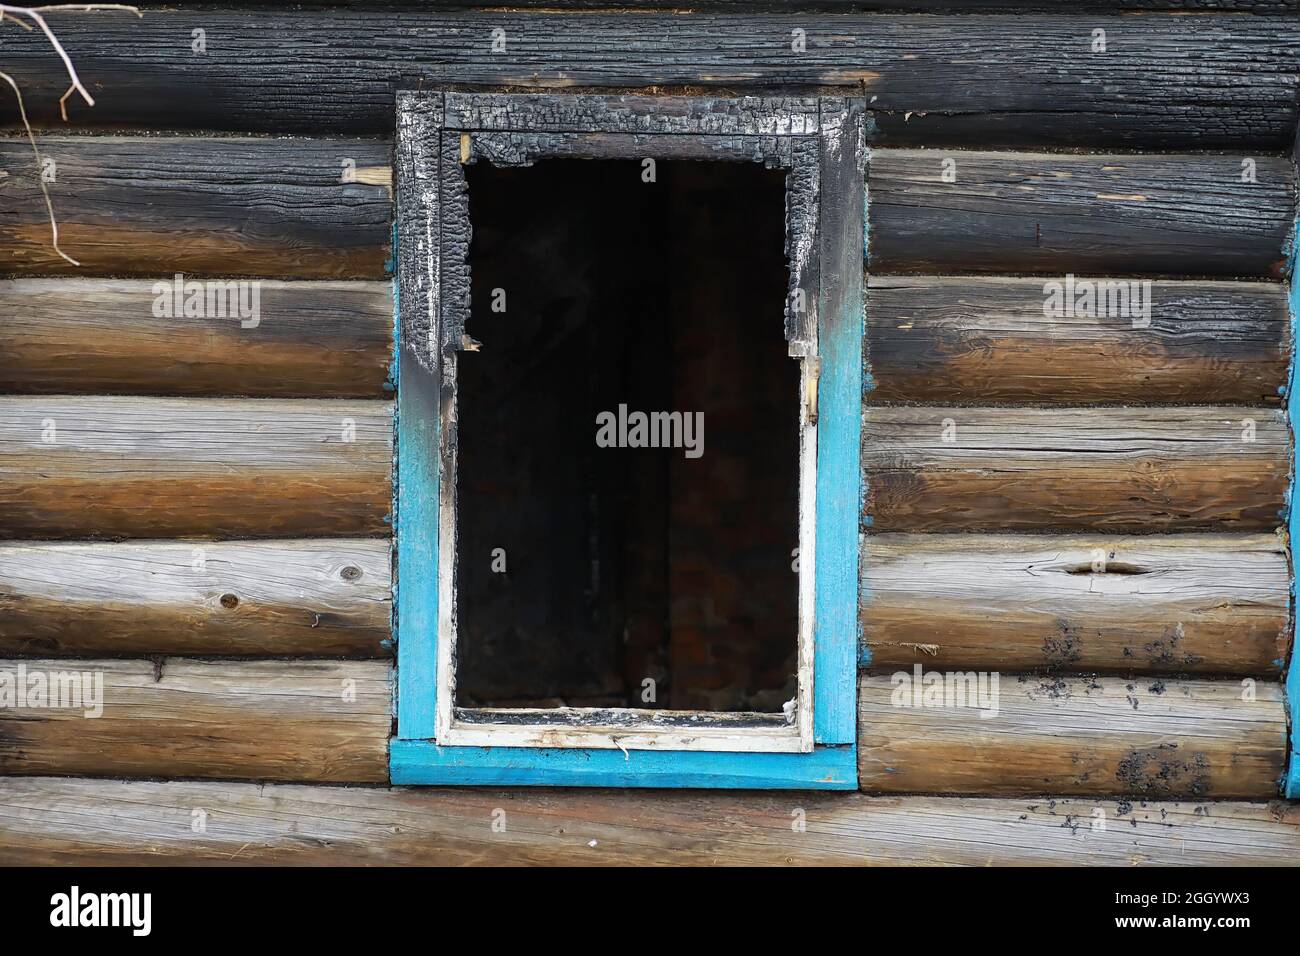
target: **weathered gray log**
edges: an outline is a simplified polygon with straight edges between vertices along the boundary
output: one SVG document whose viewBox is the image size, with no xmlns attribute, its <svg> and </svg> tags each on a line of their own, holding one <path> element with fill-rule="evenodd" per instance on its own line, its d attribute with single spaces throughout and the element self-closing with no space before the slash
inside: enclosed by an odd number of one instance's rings
<svg viewBox="0 0 1300 956">
<path fill-rule="evenodd" d="M 914 277 L 870 276 L 866 300 L 867 344 L 873 386 L 869 402 L 1076 404 L 1106 403 L 1146 405 L 1208 403 L 1279 404 L 1287 376 L 1291 336 L 1284 284 L 1267 282 L 1179 281 L 1108 280 L 1115 302 L 1128 305 L 1127 314 L 1105 315 L 1106 290 L 1101 311 L 1078 310 L 1083 278 L 1076 280 L 1075 308 L 1054 308 L 1052 278 Z M 1124 282 L 1122 303 L 1115 282 Z"/>
<path fill-rule="evenodd" d="M 972 694 L 961 707 L 960 688 L 975 686 L 960 672 L 925 667 L 919 683 L 913 669 L 889 676 L 864 676 L 860 682 L 859 776 L 863 791 L 994 795 L 1035 794 L 1129 795 L 1146 799 L 1193 798 L 1270 798 L 1276 794 L 1286 759 L 1287 721 L 1282 685 L 1256 681 L 1166 681 L 1155 679 L 1023 677 L 998 675 L 995 713 L 979 709 Z M 937 675 L 937 691 L 925 674 Z"/>
<path fill-rule="evenodd" d="M 870 234 L 868 262 L 871 272 L 935 273 L 958 272 L 1067 274 L 1154 274 L 1281 278 L 1296 205 L 1296 172 L 1290 159 L 1237 153 L 1229 155 L 1063 155 L 929 150 L 881 150 L 873 153 L 870 171 Z M 945 161 L 952 163 L 953 182 L 944 181 Z"/>
<path fill-rule="evenodd" d="M 935 12 L 1024 12 L 1024 4 L 1008 0 L 695 0 L 690 9 L 704 10 L 716 8 L 749 11 L 767 11 L 795 8 L 856 11 L 869 10 Z M 1280 14 L 1300 9 L 1300 0 L 1033 0 L 1034 9 L 1100 12 L 1120 10 L 1143 11 L 1167 10 L 1247 12 L 1257 14 Z M 678 8 L 682 0 L 513 0 L 512 8 L 581 9 L 613 9 Z M 284 0 L 226 0 L 224 6 L 282 6 Z M 456 0 L 455 7 L 499 7 L 500 0 Z M 316 6 L 365 6 L 365 0 L 317 0 Z M 174 0 L 169 6 L 180 8 L 207 5 L 207 0 Z M 445 5 L 443 0 L 408 0 L 409 5 L 419 7 Z"/>
<path fill-rule="evenodd" d="M 384 535 L 391 531 L 392 403 L 355 400 L 204 399 L 40 396 L 0 398 L 0 538 L 27 538 L 233 536 L 266 537 Z"/>
<path fill-rule="evenodd" d="M 1281 524 L 1290 471 L 1291 441 L 1281 411 L 1243 407 L 1049 409 L 1027 408 L 866 407 L 863 421 L 864 521 L 876 531 L 928 531 L 1088 529 L 1145 532 L 1160 530 L 1271 530 Z"/>
<path fill-rule="evenodd" d="M 204 661 L 163 658 L 150 660 L 0 660 L 0 675 L 26 679 L 30 705 L 34 673 L 71 689 L 65 675 L 78 674 L 83 687 L 102 681 L 102 712 L 95 718 L 82 697 L 66 692 L 63 701 L 75 700 L 75 707 L 15 706 L 0 708 L 0 775 L 41 775 L 160 776 L 328 782 L 386 782 L 387 750 L 391 721 L 391 665 L 380 661 Z"/>
<path fill-rule="evenodd" d="M 0 865 L 242 864 L 247 865 L 652 865 L 1049 865 L 1294 866 L 1300 863 L 1300 808 L 1290 804 L 1096 801 L 1083 799 L 985 799 L 930 797 L 873 797 L 852 793 L 701 793 L 697 792 L 435 788 L 385 789 L 195 782 L 141 782 L 38 778 L 0 780 Z M 508 817 L 505 835 L 490 829 L 503 807 Z M 807 823 L 798 833 L 790 825 L 796 814 Z M 193 823 L 200 809 L 205 826 L 196 832 Z"/>
<path fill-rule="evenodd" d="M 894 143 L 1116 145 L 1162 148 L 1283 148 L 1295 124 L 1300 23 L 1219 13 L 1198 16 L 1025 14 L 957 16 L 789 13 L 665 13 L 378 10 L 150 10 L 141 21 L 129 15 L 52 14 L 49 19 L 98 98 L 94 109 L 71 105 L 75 122 L 169 129 L 235 129 L 274 132 L 391 132 L 394 92 L 400 86 L 657 88 L 682 86 L 755 91 L 853 90 L 874 100 L 881 140 Z M 67 78 L 42 36 L 16 31 L 6 39 L 6 67 L 24 87 L 29 110 L 41 124 L 55 125 Z M 205 53 L 192 49 L 194 30 L 204 30 Z M 1105 30 L 1106 52 L 1094 52 L 1096 29 Z"/>
<path fill-rule="evenodd" d="M 921 663 L 927 668 L 1022 671 L 1232 674 L 1278 679 L 1290 649 L 1289 572 L 1285 543 L 1275 535 L 1093 536 L 880 534 L 864 538 L 861 601 L 864 664 L 880 674 Z"/>
<path fill-rule="evenodd" d="M 193 655 L 252 656 L 388 656 L 391 652 L 391 547 L 387 539 L 315 539 L 276 542 L 0 543 L 0 653 L 45 656 Z"/>
<path fill-rule="evenodd" d="M 82 266 L 67 263 L 52 250 L 49 220 L 28 140 L 15 137 L 0 139 L 0 271 L 25 275 L 105 273 L 155 278 L 181 272 L 212 276 L 307 278 L 382 278 L 391 232 L 391 149 L 387 141 L 210 137 L 87 137 L 45 136 L 40 143 L 43 158 L 54 163 L 55 180 L 47 184 L 58 222 L 61 249 Z M 107 26 L 110 19 L 90 14 L 87 19 Z"/>
<path fill-rule="evenodd" d="M 11 393 L 89 394 L 113 392 L 160 395 L 286 397 L 384 397 L 392 393 L 388 370 L 392 359 L 393 302 L 391 284 L 378 282 L 282 282 L 269 280 L 224 287 L 222 304 L 243 295 L 246 315 L 224 308 L 225 315 L 207 315 L 207 293 L 219 285 L 181 287 L 182 303 L 204 301 L 201 315 L 175 314 L 175 278 L 157 280 L 23 279 L 0 282 L 0 391 Z"/>
</svg>

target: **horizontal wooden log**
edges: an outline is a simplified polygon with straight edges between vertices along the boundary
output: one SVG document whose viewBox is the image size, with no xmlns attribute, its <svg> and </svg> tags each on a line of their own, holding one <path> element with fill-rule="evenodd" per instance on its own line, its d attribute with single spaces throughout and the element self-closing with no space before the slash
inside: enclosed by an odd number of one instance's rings
<svg viewBox="0 0 1300 956">
<path fill-rule="evenodd" d="M 1025 4 L 1016 0 L 695 0 L 690 9 L 777 10 L 783 8 L 807 8 L 821 10 L 869 10 L 933 12 L 1024 12 Z M 1259 14 L 1280 14 L 1300 10 L 1300 0 L 1032 0 L 1034 10 L 1053 10 L 1101 12 L 1120 10 L 1135 11 L 1173 10 L 1186 11 L 1232 11 Z M 612 9 L 679 8 L 681 0 L 513 0 L 511 8 L 584 9 Z M 225 0 L 224 6 L 287 6 L 289 0 Z M 366 6 L 366 0 L 316 0 L 315 6 Z M 455 0 L 458 7 L 498 7 L 501 0 Z M 208 0 L 175 0 L 168 5 L 179 8 L 208 5 Z M 410 0 L 408 5 L 433 7 L 443 4 L 443 0 Z"/>
<path fill-rule="evenodd" d="M 866 537 L 863 550 L 861 604 L 864 662 L 879 674 L 920 663 L 935 669 L 1230 674 L 1278 679 L 1290 647 L 1289 574 L 1285 543 L 1275 535 L 1094 536 L 881 534 Z"/>
<path fill-rule="evenodd" d="M 383 401 L 243 399 L 177 399 L 45 396 L 0 398 L 0 538 L 247 536 L 262 537 L 377 535 L 390 532 L 392 445 L 392 404 Z"/>
<path fill-rule="evenodd" d="M 315 539 L 279 542 L 0 543 L 0 653 L 43 656 L 193 655 L 254 656 L 388 656 L 391 651 L 391 548 L 387 539 Z"/>
<path fill-rule="evenodd" d="M 383 782 L 387 780 L 387 745 L 391 724 L 390 664 L 376 661 L 202 661 L 179 658 L 155 660 L 0 660 L 0 694 L 8 676 L 11 693 L 14 683 L 29 685 L 26 700 L 0 709 L 0 775 L 39 775 L 160 776 L 326 782 Z M 102 681 L 101 714 L 90 718 L 96 708 L 29 706 L 37 673 L 53 687 L 63 675 L 78 674 L 86 687 Z M 62 699 L 84 704 L 85 698 L 67 694 Z"/>
<path fill-rule="evenodd" d="M 1047 13 L 943 17 L 910 14 L 607 12 L 569 13 L 492 10 L 378 10 L 368 6 L 353 10 L 150 9 L 142 20 L 128 15 L 51 14 L 49 20 L 96 96 L 96 107 L 70 106 L 74 122 L 158 129 L 236 129 L 281 133 L 335 131 L 386 133 L 392 130 L 394 88 L 443 85 L 626 88 L 705 87 L 752 92 L 832 90 L 865 95 L 876 111 L 881 143 L 1124 146 L 1155 148 L 1287 148 L 1295 123 L 1300 22 L 1229 14 L 1077 16 Z M 6 67 L 25 89 L 28 109 L 40 124 L 55 125 L 67 78 L 43 36 L 16 31 L 6 39 Z M 195 54 L 190 39 L 203 29 L 208 52 Z M 1106 52 L 1092 52 L 1096 29 L 1105 29 Z M 795 51 L 794 30 L 804 30 L 806 50 Z M 496 28 L 504 31 L 505 49 L 491 42 Z"/>
<path fill-rule="evenodd" d="M 49 217 L 39 183 L 43 168 L 35 163 L 26 137 L 0 139 L 0 223 L 0 271 L 18 275 L 97 274 L 156 277 L 182 271 L 199 275 L 304 278 L 383 278 L 391 234 L 391 148 L 387 141 L 210 137 L 44 137 L 40 141 L 41 154 L 56 178 L 47 184 L 59 228 L 60 248 L 81 266 L 62 259 L 52 247 Z"/>
<path fill-rule="evenodd" d="M 1287 720 L 1283 687 L 1275 683 L 1230 680 L 1221 682 L 999 676 L 995 713 L 970 706 L 944 706 L 944 688 L 958 684 L 947 703 L 960 704 L 958 672 L 926 667 L 921 674 L 939 674 L 938 694 L 926 676 L 916 682 L 916 666 L 893 676 L 864 676 L 860 682 L 859 780 L 863 791 L 998 795 L 1027 794 L 1129 795 L 1149 799 L 1188 798 L 1270 798 L 1276 795 L 1286 756 Z M 928 686 L 937 704 L 918 707 Z"/>
<path fill-rule="evenodd" d="M 1234 155 L 1093 155 L 968 152 L 933 150 L 880 150 L 871 158 L 869 269 L 874 273 L 1023 272 L 1065 273 L 1282 277 L 1296 202 L 1295 166 L 1288 158 Z M 945 162 L 955 163 L 952 182 L 944 182 Z M 1242 182 L 1246 161 L 1252 164 L 1254 181 Z"/>
<path fill-rule="evenodd" d="M 1158 530 L 1271 530 L 1281 523 L 1290 469 L 1291 442 L 1281 411 L 1246 407 L 1050 409 L 1020 408 L 868 407 L 863 412 L 863 459 L 866 494 L 864 521 L 876 531 L 928 531 L 1089 529 L 1148 532 Z"/>
<path fill-rule="evenodd" d="M 1102 310 L 1055 308 L 1056 282 L 1066 293 L 1061 279 L 1019 278 L 870 276 L 866 298 L 867 351 L 873 383 L 870 401 L 963 404 L 1278 404 L 1288 371 L 1291 337 L 1285 287 L 1282 283 L 1203 281 L 1093 280 L 1075 280 L 1076 306 L 1085 282 L 1125 282 L 1122 314 L 1108 315 Z"/>
<path fill-rule="evenodd" d="M 393 299 L 389 282 L 283 282 L 270 280 L 225 287 L 236 304 L 242 292 L 245 313 L 223 308 L 220 315 L 207 315 L 207 290 L 226 296 L 219 285 L 192 286 L 181 301 L 195 301 L 197 314 L 175 314 L 174 276 L 159 280 L 31 279 L 0 281 L 0 392 L 14 393 L 77 394 L 112 393 L 203 396 L 242 395 L 257 397 L 385 397 L 391 394 L 389 367 L 392 357 Z"/>
<path fill-rule="evenodd" d="M 199 782 L 138 782 L 74 779 L 0 779 L 0 865 L 220 864 L 267 865 L 849 865 L 1050 865 L 1295 866 L 1300 860 L 1300 808 L 1284 803 L 1137 803 L 1067 799 L 984 799 L 928 797 L 871 797 L 854 793 L 739 793 L 355 788 Z M 506 807 L 508 829 L 494 834 L 489 824 Z M 192 825 L 196 808 L 204 810 L 205 827 L 196 834 Z M 792 833 L 791 818 L 800 809 L 807 828 Z"/>
</svg>

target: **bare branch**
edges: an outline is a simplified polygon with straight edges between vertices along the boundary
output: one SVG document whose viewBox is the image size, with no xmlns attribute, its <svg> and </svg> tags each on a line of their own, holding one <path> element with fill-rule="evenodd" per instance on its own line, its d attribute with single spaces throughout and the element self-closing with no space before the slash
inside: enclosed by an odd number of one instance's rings
<svg viewBox="0 0 1300 956">
<path fill-rule="evenodd" d="M 52 247 L 63 259 L 76 266 L 81 266 L 79 262 L 63 252 L 59 245 L 57 223 L 48 189 L 42 176 L 43 161 L 31 126 L 28 120 L 21 91 L 16 81 L 7 73 L 0 71 L 0 78 L 6 81 L 14 91 L 17 101 L 20 116 L 35 158 L 36 176 L 46 205 L 52 233 Z"/>
<path fill-rule="evenodd" d="M 15 19 L 25 17 L 43 32 L 51 45 L 62 61 L 71 82 L 70 89 L 60 101 L 63 120 L 67 120 L 65 102 L 72 91 L 79 93 L 88 106 L 94 106 L 94 99 L 82 83 L 68 54 L 43 17 L 42 13 L 62 10 L 83 12 L 99 10 L 116 10 L 133 12 L 139 17 L 144 16 L 138 8 L 121 4 L 88 4 L 59 4 L 35 7 L 23 7 L 0 4 L 0 13 Z"/>
<path fill-rule="evenodd" d="M 33 26 L 25 21 L 1 11 L 0 12 L 0 24 L 5 20 L 9 20 L 20 26 L 29 32 L 35 29 Z"/>
<path fill-rule="evenodd" d="M 29 31 L 39 28 L 62 61 L 70 80 L 70 85 L 59 101 L 62 120 L 68 121 L 66 105 L 68 98 L 76 91 L 90 107 L 94 105 L 94 100 L 82 83 L 68 54 L 41 14 L 54 11 L 86 12 L 93 11 L 129 11 L 142 18 L 142 12 L 136 7 L 118 3 L 83 3 L 79 4 L 59 4 L 29 7 L 0 4 L 0 24 L 9 19 Z M 20 117 L 35 159 L 37 180 L 46 206 L 51 229 L 53 250 L 72 265 L 80 266 L 80 262 L 67 255 L 59 246 L 58 227 L 50 195 L 43 177 L 43 162 L 35 136 L 27 115 L 20 87 L 14 77 L 0 70 L 0 76 L 13 90 L 17 100 Z"/>
</svg>

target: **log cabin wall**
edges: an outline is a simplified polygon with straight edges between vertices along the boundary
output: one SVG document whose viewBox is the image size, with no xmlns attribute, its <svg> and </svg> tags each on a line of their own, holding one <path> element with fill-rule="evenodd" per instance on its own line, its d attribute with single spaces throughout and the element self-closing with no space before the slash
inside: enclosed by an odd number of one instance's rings
<svg viewBox="0 0 1300 956">
<path fill-rule="evenodd" d="M 48 184 L 69 264 L 52 251 L 38 168 L 7 102 L 0 172 L 0 668 L 102 672 L 104 714 L 0 708 L 0 861 L 357 862 L 1296 862 L 1300 814 L 1277 798 L 1289 751 L 1285 677 L 1293 634 L 1288 516 L 1294 443 L 1283 405 L 1292 364 L 1287 264 L 1295 218 L 1300 27 L 1295 0 L 1123 0 L 1085 4 L 895 0 L 889 3 L 701 4 L 696 12 L 620 11 L 552 0 L 548 10 L 266 4 L 49 17 L 98 101 L 57 119 L 66 78 L 39 36 L 4 33 L 0 66 L 18 81 L 54 176 Z M 872 109 L 866 269 L 859 763 L 861 795 L 387 789 L 393 705 L 391 276 L 393 90 L 418 83 L 465 88 L 861 94 Z M 1001 713 L 894 706 L 897 672 L 996 672 Z M 179 272 L 187 280 L 257 281 L 258 318 L 192 316 L 159 302 Z M 1136 282 L 1150 314 L 1107 316 L 1044 309 L 1053 282 Z M 487 821 L 504 799 L 515 809 L 511 841 L 492 840 Z M 809 832 L 791 842 L 790 810 L 806 809 Z M 189 826 L 195 806 L 212 815 L 204 834 Z M 1101 809 L 1111 828 L 1078 827 Z M 491 52 L 494 28 L 505 30 L 506 53 Z"/>
</svg>

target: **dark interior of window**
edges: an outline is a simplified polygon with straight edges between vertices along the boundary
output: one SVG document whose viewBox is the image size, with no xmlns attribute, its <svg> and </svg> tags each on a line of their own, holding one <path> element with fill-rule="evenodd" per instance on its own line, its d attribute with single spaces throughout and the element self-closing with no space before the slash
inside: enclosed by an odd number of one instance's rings
<svg viewBox="0 0 1300 956">
<path fill-rule="evenodd" d="M 784 254 L 784 173 L 757 164 L 657 161 L 651 183 L 640 160 L 543 160 L 531 167 L 503 168 L 480 162 L 467 166 L 471 224 L 472 309 L 466 332 L 481 345 L 459 357 L 457 706 L 465 707 L 626 707 L 682 710 L 779 712 L 796 688 L 799 363 L 787 355 L 782 313 L 789 278 Z"/>
</svg>

